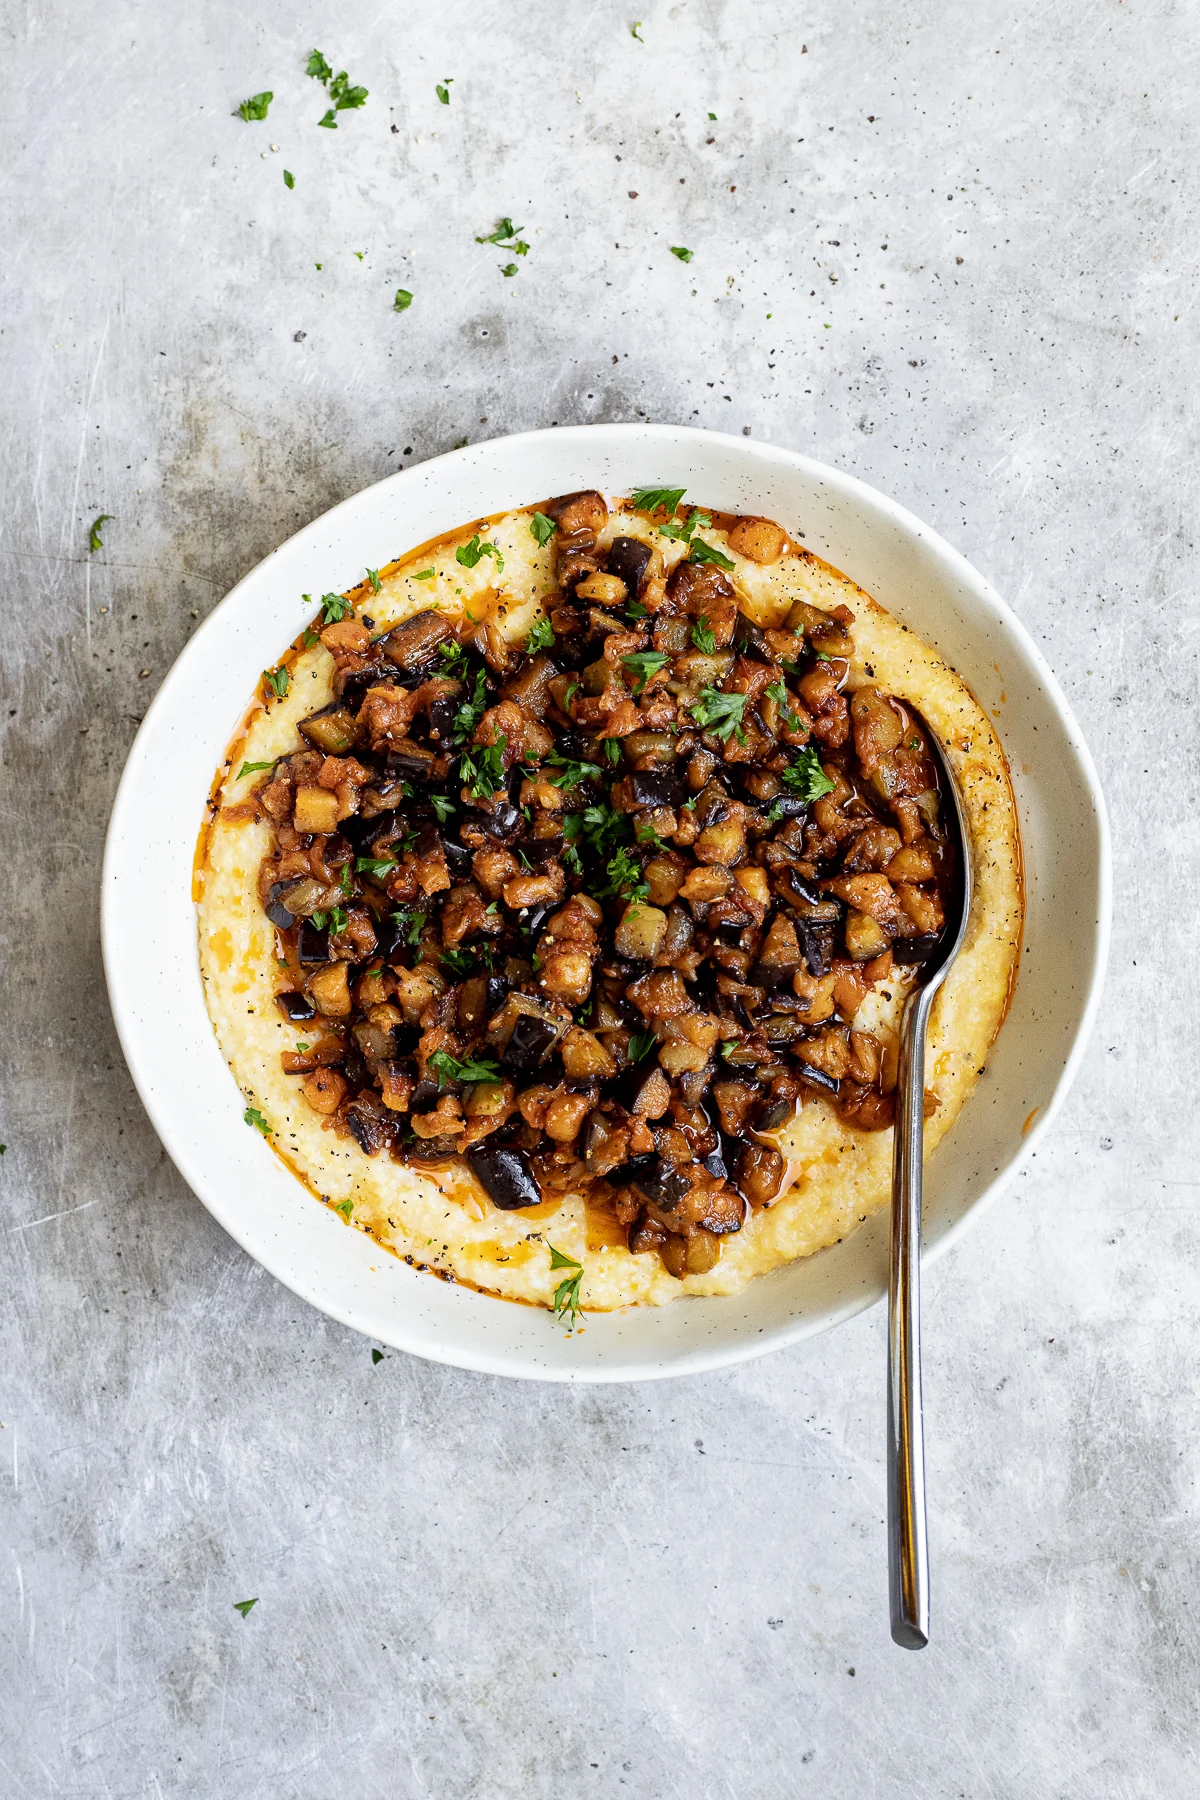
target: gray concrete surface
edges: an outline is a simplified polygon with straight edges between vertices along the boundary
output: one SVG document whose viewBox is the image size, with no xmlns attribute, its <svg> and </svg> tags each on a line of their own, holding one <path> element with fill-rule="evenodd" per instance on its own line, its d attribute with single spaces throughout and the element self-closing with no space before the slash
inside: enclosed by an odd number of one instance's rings
<svg viewBox="0 0 1200 1800">
<path fill-rule="evenodd" d="M 706 0 L 625 8 L 540 1 L 342 5 L 3 0 L 0 308 L 5 850 L 0 1465 L 0 1792 L 7 1796 L 447 1797 L 582 1795 L 1075 1800 L 1194 1794 L 1200 1678 L 1197 1600 L 1196 658 L 1196 9 L 1161 0 L 1132 5 Z M 805 449 L 858 473 L 936 524 L 1005 591 L 1044 647 L 1088 729 L 1111 799 L 1119 884 L 1105 1011 L 1076 1091 L 1043 1154 L 926 1286 L 936 1642 L 918 1658 L 888 1642 L 883 1525 L 883 1318 L 868 1315 L 812 1346 L 713 1378 L 603 1392 L 538 1390 L 387 1357 L 291 1298 L 226 1239 L 173 1171 L 137 1104 L 107 1014 L 95 924 L 99 860 L 109 804 L 138 717 L 195 623 L 262 554 L 333 501 L 460 440 L 558 422 L 644 417 L 739 431 Z M 303 63 L 314 43 L 371 93 L 330 132 Z M 505 253 L 473 242 L 504 213 L 525 227 L 531 251 L 505 279 Z M 239 100 L 271 87 L 267 122 L 231 117 Z M 114 513 L 93 556 L 87 526 Z"/>
</svg>

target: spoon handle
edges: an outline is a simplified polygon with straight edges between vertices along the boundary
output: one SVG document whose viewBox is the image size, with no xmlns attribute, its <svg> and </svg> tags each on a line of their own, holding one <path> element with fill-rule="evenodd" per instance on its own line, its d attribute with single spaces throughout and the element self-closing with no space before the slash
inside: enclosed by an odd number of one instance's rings
<svg viewBox="0 0 1200 1800">
<path fill-rule="evenodd" d="M 900 1646 L 916 1650 L 927 1645 L 929 1628 L 928 1565 L 920 1347 L 920 1262 L 923 1155 L 925 1039 L 932 994 L 924 987 L 909 995 L 901 1030 L 894 1137 L 889 1306 L 888 1459 L 889 1582 L 892 1638 Z"/>
</svg>

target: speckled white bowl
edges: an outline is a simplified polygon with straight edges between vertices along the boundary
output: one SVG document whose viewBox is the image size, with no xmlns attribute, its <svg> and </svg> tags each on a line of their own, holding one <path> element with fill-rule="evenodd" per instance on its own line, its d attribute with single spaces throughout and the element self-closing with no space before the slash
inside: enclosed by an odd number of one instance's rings
<svg viewBox="0 0 1200 1800">
<path fill-rule="evenodd" d="M 209 784 L 259 675 L 294 635 L 300 594 L 348 588 L 361 574 L 470 519 L 589 485 L 618 494 L 649 483 L 682 486 L 711 507 L 775 516 L 941 651 L 997 721 L 1011 765 L 1021 818 L 1027 882 L 1025 941 L 1015 999 L 984 1076 L 961 1121 L 930 1159 L 925 1184 L 925 1252 L 940 1255 L 1031 1152 L 1052 1121 L 1076 1070 L 1098 1000 L 1108 950 L 1111 875 L 1105 809 L 1091 757 L 1058 685 L 1022 624 L 963 557 L 905 510 L 852 477 L 787 450 L 693 429 L 633 424 L 546 430 L 464 448 L 388 478 L 307 526 L 245 577 L 197 632 L 164 682 L 133 744 L 112 814 L 103 875 L 103 944 L 110 998 L 126 1058 L 147 1111 L 181 1174 L 234 1239 L 299 1296 L 374 1339 L 441 1362 L 514 1377 L 591 1382 L 653 1378 L 712 1369 L 819 1333 L 885 1294 L 888 1220 L 882 1212 L 842 1245 L 756 1281 L 744 1294 L 589 1317 L 585 1330 L 567 1337 L 548 1312 L 490 1298 L 413 1271 L 315 1202 L 243 1120 L 243 1104 L 204 1010 L 191 883 L 194 850 Z"/>
</svg>

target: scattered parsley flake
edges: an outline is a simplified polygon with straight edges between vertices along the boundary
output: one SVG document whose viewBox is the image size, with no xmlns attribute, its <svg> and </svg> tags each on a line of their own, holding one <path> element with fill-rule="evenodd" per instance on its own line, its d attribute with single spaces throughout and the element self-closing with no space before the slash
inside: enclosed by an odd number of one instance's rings
<svg viewBox="0 0 1200 1800">
<path fill-rule="evenodd" d="M 790 729 L 799 723 L 798 716 L 790 705 L 791 696 L 782 681 L 768 684 L 764 693 L 776 702 L 785 723 Z"/>
<path fill-rule="evenodd" d="M 561 1269 L 575 1272 L 565 1276 L 555 1290 L 553 1306 L 554 1316 L 560 1321 L 567 1320 L 569 1330 L 573 1328 L 577 1319 L 583 1315 L 579 1298 L 583 1267 L 581 1263 L 556 1249 L 553 1245 L 547 1244 L 550 1254 L 550 1266 L 552 1271 Z"/>
<path fill-rule="evenodd" d="M 730 571 L 735 569 L 735 563 L 721 552 L 701 539 L 697 538 L 692 541 L 688 560 L 695 564 L 713 564 L 724 570 Z"/>
<path fill-rule="evenodd" d="M 515 263 L 510 263 L 501 267 L 501 274 L 506 277 L 510 277 L 515 276 L 518 271 L 518 265 Z"/>
<path fill-rule="evenodd" d="M 371 585 L 372 593 L 376 595 L 381 591 L 381 585 L 378 569 L 367 568 L 366 573 L 369 581 Z"/>
<path fill-rule="evenodd" d="M 377 1348 L 372 1348 L 371 1355 L 373 1365 L 378 1365 L 381 1361 L 385 1359 L 384 1353 Z"/>
<path fill-rule="evenodd" d="M 634 510 L 652 512 L 663 508 L 673 516 L 682 500 L 687 489 L 649 488 L 635 490 L 629 503 Z"/>
<path fill-rule="evenodd" d="M 438 84 L 436 87 L 436 92 L 439 102 L 444 105 L 449 106 L 450 102 L 450 97 L 448 92 L 448 88 L 452 83 L 454 78 L 445 78 L 444 84 Z"/>
<path fill-rule="evenodd" d="M 248 1106 L 244 1113 L 244 1123 L 255 1128 L 264 1135 L 270 1135 L 272 1130 L 260 1110 Z"/>
<path fill-rule="evenodd" d="M 352 604 L 343 597 L 335 593 L 327 593 L 321 596 L 322 623 L 327 626 L 341 621 L 353 612 Z"/>
<path fill-rule="evenodd" d="M 634 694 L 640 693 L 645 687 L 649 679 L 667 665 L 671 659 L 667 652 L 646 651 L 632 654 L 622 658 L 622 665 L 631 671 L 635 677 Z"/>
<path fill-rule="evenodd" d="M 115 521 L 115 515 L 106 515 L 102 514 L 95 519 L 90 528 L 89 535 L 89 554 L 104 548 L 100 530 L 104 524 L 111 521 Z"/>
<path fill-rule="evenodd" d="M 427 918 L 426 912 L 402 906 L 391 914 L 392 919 L 396 922 L 404 934 L 406 943 L 411 947 L 418 943 Z"/>
<path fill-rule="evenodd" d="M 453 731 L 456 742 L 461 743 L 475 731 L 487 706 L 486 673 L 482 668 L 476 671 L 473 693 L 469 701 L 464 702 L 455 715 L 453 723 Z"/>
<path fill-rule="evenodd" d="M 485 1083 L 494 1084 L 501 1079 L 499 1065 L 491 1058 L 460 1061 L 444 1050 L 437 1050 L 429 1057 L 427 1067 L 437 1075 L 439 1090 L 443 1089 L 448 1081 L 470 1083 Z"/>
<path fill-rule="evenodd" d="M 294 189 L 295 185 L 295 178 L 291 171 L 285 168 L 283 171 L 283 178 L 285 186 L 290 190 Z"/>
<path fill-rule="evenodd" d="M 318 49 L 314 49 L 310 56 L 306 71 L 309 76 L 317 79 L 323 84 L 327 84 L 333 75 L 333 68 Z"/>
<path fill-rule="evenodd" d="M 485 554 L 495 560 L 498 572 L 502 573 L 504 568 L 504 560 L 498 548 L 494 544 L 481 540 L 477 531 L 467 543 L 459 546 L 455 553 L 457 562 L 469 568 L 474 568 Z"/>
<path fill-rule="evenodd" d="M 706 615 L 701 614 L 691 629 L 690 635 L 692 644 L 702 653 L 706 655 L 712 655 L 715 651 L 715 638 L 708 619 Z"/>
<path fill-rule="evenodd" d="M 258 1602 L 258 1596 L 254 1598 L 240 1602 L 233 1603 L 235 1611 L 237 1609 L 245 1620 L 251 1610 Z"/>
<path fill-rule="evenodd" d="M 277 698 L 282 698 L 286 696 L 289 686 L 289 674 L 287 668 L 279 668 L 272 671 L 263 671 L 263 676 L 268 685 Z"/>
<path fill-rule="evenodd" d="M 463 754 L 460 760 L 460 778 L 473 798 L 490 798 L 503 786 L 504 774 L 502 755 L 507 742 L 506 737 L 502 732 L 491 746 L 476 747 L 473 752 Z"/>
<path fill-rule="evenodd" d="M 693 260 L 694 252 L 688 248 L 680 246 L 670 246 L 671 254 L 684 263 L 689 263 Z"/>
<path fill-rule="evenodd" d="M 261 762 L 254 762 L 244 761 L 238 773 L 237 779 L 242 779 L 248 774 L 271 768 L 275 765 L 271 761 Z"/>
<path fill-rule="evenodd" d="M 433 579 L 435 576 L 435 570 L 431 568 L 419 572 L 415 572 L 413 579 L 424 581 Z"/>
<path fill-rule="evenodd" d="M 781 780 L 791 792 L 806 801 L 814 801 L 833 791 L 836 783 L 824 772 L 816 749 L 810 745 L 802 749 L 782 774 Z"/>
<path fill-rule="evenodd" d="M 740 741 L 745 741 L 741 723 L 748 698 L 746 693 L 729 693 L 708 686 L 701 688 L 700 697 L 690 707 L 691 714 L 701 729 L 712 731 L 722 742 L 726 742 L 736 729 Z"/>
<path fill-rule="evenodd" d="M 405 311 L 411 306 L 413 298 L 411 291 L 403 288 L 398 288 L 394 298 L 392 310 L 398 313 Z M 433 574 L 430 570 L 427 574 Z"/>
<path fill-rule="evenodd" d="M 539 511 L 535 511 L 530 522 L 530 532 L 539 546 L 544 546 L 556 532 L 558 528 L 556 522 Z"/>
<path fill-rule="evenodd" d="M 451 814 L 457 810 L 455 803 L 446 796 L 438 795 L 433 795 L 430 800 L 439 823 L 445 823 Z"/>
<path fill-rule="evenodd" d="M 644 44 L 644 40 L 640 37 L 640 29 L 643 21 L 635 21 L 630 28 L 630 36 L 640 43 Z"/>
<path fill-rule="evenodd" d="M 595 763 L 567 759 L 556 751 L 550 753 L 545 760 L 549 764 L 557 767 L 559 772 L 548 777 L 551 784 L 567 792 L 583 781 L 600 779 L 602 772 L 601 767 Z"/>
<path fill-rule="evenodd" d="M 611 884 L 594 897 L 620 896 L 631 902 L 646 899 L 649 894 L 649 885 L 643 881 L 641 867 L 625 848 L 621 848 L 605 867 Z"/>
<path fill-rule="evenodd" d="M 344 1217 L 348 1223 L 354 1208 L 354 1201 L 349 1197 L 336 1205 L 333 1209 Z"/>
<path fill-rule="evenodd" d="M 555 642 L 555 633 L 548 617 L 542 616 L 535 622 L 526 640 L 525 649 L 527 654 L 533 654 L 541 650 L 551 648 Z"/>
<path fill-rule="evenodd" d="M 605 743 L 605 753 L 608 760 L 614 766 L 621 761 L 621 749 L 619 741 L 615 739 L 607 739 Z"/>
<path fill-rule="evenodd" d="M 367 873 L 378 880 L 385 880 L 398 866 L 394 858 L 357 857 L 355 864 L 356 873 Z M 348 875 L 348 864 L 346 871 Z"/>
<path fill-rule="evenodd" d="M 237 110 L 243 121 L 261 121 L 267 117 L 269 106 L 274 97 L 273 91 L 265 90 L 242 102 Z"/>
<path fill-rule="evenodd" d="M 635 1032 L 630 1036 L 627 1054 L 631 1064 L 639 1062 L 649 1055 L 659 1041 L 656 1033 L 652 1029 L 641 1032 Z"/>
</svg>

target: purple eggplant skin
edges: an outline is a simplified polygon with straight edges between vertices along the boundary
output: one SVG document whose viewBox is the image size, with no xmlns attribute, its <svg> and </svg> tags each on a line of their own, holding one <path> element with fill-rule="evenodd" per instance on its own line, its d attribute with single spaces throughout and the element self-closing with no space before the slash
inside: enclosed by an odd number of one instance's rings
<svg viewBox="0 0 1200 1800">
<path fill-rule="evenodd" d="M 310 1021 L 315 1016 L 315 1009 L 307 996 L 297 991 L 276 995 L 277 1003 L 286 1018 L 293 1022 L 298 1023 Z"/>
<path fill-rule="evenodd" d="M 485 1144 L 467 1151 L 467 1160 L 473 1173 L 495 1206 L 501 1210 L 515 1210 L 540 1204 L 542 1196 L 525 1153 L 515 1146 Z"/>
<path fill-rule="evenodd" d="M 329 960 L 327 931 L 319 930 L 306 920 L 302 922 L 299 936 L 298 951 L 299 960 L 302 965 L 313 965 L 323 963 Z"/>
<path fill-rule="evenodd" d="M 613 539 L 609 549 L 607 566 L 609 572 L 624 581 L 631 598 L 636 598 L 651 558 L 651 548 L 639 539 L 622 536 Z"/>
<path fill-rule="evenodd" d="M 635 805 L 639 807 L 678 806 L 683 803 L 684 795 L 683 783 L 680 778 L 669 770 L 633 770 L 628 777 Z"/>
<path fill-rule="evenodd" d="M 674 1166 L 657 1157 L 651 1167 L 639 1171 L 632 1181 L 633 1190 L 641 1199 L 666 1211 L 671 1211 L 689 1190 L 690 1184 L 688 1177 L 680 1173 Z"/>
<path fill-rule="evenodd" d="M 907 939 L 895 939 L 891 945 L 894 963 L 910 966 L 925 962 L 937 951 L 942 941 L 943 934 L 927 934 Z"/>
<path fill-rule="evenodd" d="M 517 1018 L 501 1059 L 502 1067 L 509 1071 L 528 1072 L 540 1066 L 558 1036 L 557 1026 L 530 1013 L 520 1013 Z"/>
</svg>

